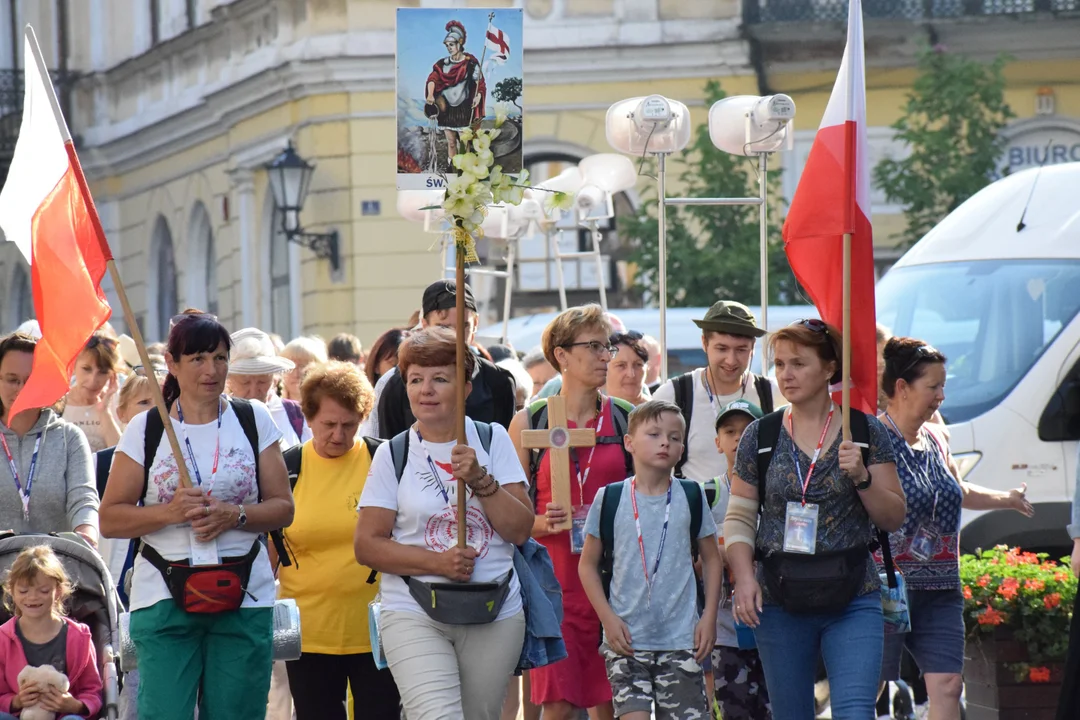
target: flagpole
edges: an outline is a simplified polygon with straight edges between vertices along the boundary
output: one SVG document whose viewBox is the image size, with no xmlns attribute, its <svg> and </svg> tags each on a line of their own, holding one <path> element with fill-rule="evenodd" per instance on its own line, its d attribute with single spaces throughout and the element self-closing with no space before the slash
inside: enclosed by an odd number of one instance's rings
<svg viewBox="0 0 1080 720">
<path fill-rule="evenodd" d="M 456 279 L 455 308 L 457 325 L 456 336 L 456 432 L 458 445 L 468 445 L 466 430 L 465 411 L 466 395 L 465 388 L 467 380 L 466 373 L 466 354 L 469 350 L 466 345 L 465 268 L 465 248 L 456 246 Z M 466 488 L 463 479 L 457 478 L 457 547 L 463 550 L 466 546 L 467 535 L 466 518 Z"/>
<path fill-rule="evenodd" d="M 843 380 L 842 391 L 842 426 L 843 438 L 846 442 L 851 440 L 850 419 L 850 404 L 851 374 L 849 369 L 851 364 L 851 255 L 852 233 L 843 233 L 843 250 L 842 273 L 843 288 L 842 313 L 842 376 Z"/>
<path fill-rule="evenodd" d="M 60 131 L 79 190 L 87 207 L 97 237 L 107 259 L 107 268 L 122 306 L 126 324 L 136 344 L 145 371 L 153 377 L 153 370 L 140 330 L 130 306 L 124 286 L 103 229 L 87 182 L 76 153 L 68 126 L 61 110 L 48 74 L 33 27 L 28 24 L 25 29 L 25 37 L 31 51 L 32 61 L 36 63 L 40 76 L 47 80 L 43 84 L 51 108 Z M 177 463 L 180 487 L 192 487 L 191 481 L 176 434 L 169 417 L 160 386 L 156 381 L 150 384 L 152 398 L 162 419 L 164 430 Z M 143 460 L 149 463 L 153 458 Z"/>
<path fill-rule="evenodd" d="M 851 441 L 850 420 L 851 356 L 851 249 L 857 200 L 857 139 L 854 125 L 855 111 L 855 85 L 852 66 L 855 62 L 852 38 L 856 21 L 861 25 L 861 0 L 850 0 L 845 57 L 848 62 L 848 72 L 846 92 L 845 133 L 845 185 L 847 189 L 845 200 L 845 232 L 843 236 L 842 291 L 842 431 L 844 441 Z M 858 38 L 860 55 L 862 50 L 862 37 L 860 32 Z"/>
</svg>

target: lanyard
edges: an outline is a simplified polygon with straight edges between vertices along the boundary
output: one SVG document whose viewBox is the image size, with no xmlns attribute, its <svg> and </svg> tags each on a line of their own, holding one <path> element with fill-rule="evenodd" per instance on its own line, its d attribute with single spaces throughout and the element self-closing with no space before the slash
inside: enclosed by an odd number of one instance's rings
<svg viewBox="0 0 1080 720">
<path fill-rule="evenodd" d="M 439 492 L 447 504 L 452 510 L 457 509 L 451 502 L 447 489 L 439 474 L 438 468 L 434 462 L 418 429 L 415 430 L 425 454 L 426 461 L 432 474 Z"/>
<path fill-rule="evenodd" d="M 574 462 L 576 477 L 579 488 L 579 503 L 582 507 L 586 504 L 584 500 L 584 492 L 591 469 L 593 456 L 597 445 L 593 445 L 588 454 L 584 471 L 583 473 L 578 460 L 577 448 L 571 448 L 571 456 Z M 598 437 L 603 427 L 603 405 L 598 402 L 600 408 L 597 425 L 595 431 Z"/>
<path fill-rule="evenodd" d="M 669 485 L 667 491 L 664 519 L 656 556 L 651 575 L 648 570 L 636 496 L 636 475 L 631 481 L 631 498 L 638 543 L 642 565 L 647 587 L 647 597 L 649 606 L 651 607 L 651 589 L 656 577 L 665 544 L 669 521 L 672 491 L 672 483 L 669 478 Z"/>
<path fill-rule="evenodd" d="M 828 416 L 812 458 L 806 478 L 802 483 L 802 504 L 805 508 L 806 502 L 806 495 L 812 476 L 814 470 L 822 449 L 824 441 L 831 423 L 835 409 L 835 404 L 831 402 Z M 802 476 L 799 460 L 799 449 L 795 437 L 793 415 L 789 414 L 789 419 L 793 458 L 796 466 L 796 472 L 798 477 Z"/>
<path fill-rule="evenodd" d="M 189 458 L 199 486 L 203 485 L 201 474 L 186 429 L 183 412 L 179 400 L 177 400 L 177 414 Z M 222 410 L 223 404 L 219 396 L 218 403 L 217 430 L 217 436 L 213 460 L 212 471 L 206 494 L 211 495 L 218 470 L 220 451 L 220 433 L 222 421 Z"/>
<path fill-rule="evenodd" d="M 711 390 L 709 375 L 709 370 L 707 366 L 702 374 L 703 384 L 707 392 L 710 404 L 714 412 L 714 416 L 719 414 L 723 408 L 718 406 L 717 395 Z M 741 387 L 740 399 L 744 398 L 749 377 L 749 373 L 744 375 Z"/>
<path fill-rule="evenodd" d="M 931 454 L 934 450 L 929 444 L 932 440 L 924 439 L 927 456 L 921 473 L 916 461 L 916 457 L 913 449 L 907 442 L 897 425 L 886 411 L 885 416 L 900 439 L 906 451 L 900 453 L 905 465 L 916 483 L 924 486 L 927 491 L 933 494 L 932 521 L 936 523 L 936 512 L 939 496 L 939 489 L 935 487 L 935 483 L 930 474 Z M 922 437 L 922 431 L 920 427 L 920 437 Z"/>
<path fill-rule="evenodd" d="M 25 490 L 21 485 L 15 461 L 7 443 L 4 435 L 0 432 L 0 440 L 9 463 L 9 467 L 22 504 L 24 521 L 29 523 L 29 503 L 31 490 L 36 471 L 36 465 L 42 440 L 45 434 L 45 427 L 36 440 L 31 460 Z"/>
</svg>

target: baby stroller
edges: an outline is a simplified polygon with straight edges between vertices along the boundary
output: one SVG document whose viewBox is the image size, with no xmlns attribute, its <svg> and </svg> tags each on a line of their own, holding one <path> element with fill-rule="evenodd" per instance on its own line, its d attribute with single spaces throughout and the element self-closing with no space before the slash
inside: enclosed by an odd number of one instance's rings
<svg viewBox="0 0 1080 720">
<path fill-rule="evenodd" d="M 82 537 L 74 533 L 17 535 L 9 532 L 0 534 L 0 578 L 5 574 L 21 551 L 25 548 L 40 545 L 49 545 L 64 567 L 72 583 L 73 591 L 68 603 L 68 614 L 72 619 L 89 626 L 100 666 L 104 698 L 100 717 L 106 720 L 119 720 L 119 685 L 117 659 L 114 649 L 118 647 L 119 629 L 119 602 L 114 583 L 102 558 Z M 7 621 L 11 616 L 0 606 L 0 623 Z"/>
</svg>

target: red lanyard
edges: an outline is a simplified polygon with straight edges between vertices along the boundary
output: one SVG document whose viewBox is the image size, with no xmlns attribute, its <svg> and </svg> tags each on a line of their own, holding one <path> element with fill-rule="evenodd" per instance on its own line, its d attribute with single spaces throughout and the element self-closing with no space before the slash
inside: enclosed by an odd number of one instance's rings
<svg viewBox="0 0 1080 720">
<path fill-rule="evenodd" d="M 182 409 L 179 400 L 177 400 L 177 415 L 188 454 L 198 485 L 202 487 L 203 481 L 192 446 L 188 437 Z M 218 405 L 217 428 L 217 438 L 213 458 L 212 471 L 206 492 L 208 497 L 212 492 L 218 469 L 220 453 L 220 435 L 223 405 L 221 398 L 219 398 Z"/>
<path fill-rule="evenodd" d="M 806 495 L 815 467 L 820 455 L 835 409 L 835 404 L 831 404 L 826 423 L 823 429 L 816 448 L 812 457 L 808 472 L 805 479 L 802 484 L 802 505 L 806 506 Z M 801 476 L 801 469 L 799 461 L 799 449 L 795 440 L 794 423 L 793 414 L 789 413 L 790 434 L 793 448 L 793 456 L 796 467 L 797 476 Z"/>
<path fill-rule="evenodd" d="M 577 460 L 577 453 L 576 448 L 571 448 L 571 454 L 575 467 L 576 478 L 579 488 L 579 503 L 582 507 L 586 504 L 584 500 L 584 491 L 591 469 L 592 461 L 596 446 L 595 444 L 590 450 L 587 457 L 584 470 L 583 472 Z M 598 438 L 602 429 L 604 416 L 602 405 L 598 418 L 598 422 L 595 431 Z"/>
<path fill-rule="evenodd" d="M 646 556 L 639 516 L 638 505 L 636 499 L 636 475 L 631 481 L 630 487 L 633 513 L 642 565 L 647 587 L 647 598 L 648 604 L 651 608 L 651 589 L 658 571 L 663 550 L 665 545 L 669 521 L 673 482 L 669 480 L 669 484 L 666 495 L 665 514 L 652 574 L 650 575 L 647 565 Z"/>
</svg>

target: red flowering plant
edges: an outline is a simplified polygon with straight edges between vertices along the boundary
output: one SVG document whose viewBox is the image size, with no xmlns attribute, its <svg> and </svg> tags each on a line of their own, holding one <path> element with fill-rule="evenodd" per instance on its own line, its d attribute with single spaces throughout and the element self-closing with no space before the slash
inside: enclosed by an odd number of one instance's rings
<svg viewBox="0 0 1080 720">
<path fill-rule="evenodd" d="M 992 633 L 997 626 L 1008 628 L 1016 640 L 1026 646 L 1030 662 L 1011 665 L 1019 681 L 1050 682 L 1050 670 L 1044 665 L 1049 662 L 1063 661 L 1066 655 L 1073 604 L 1077 589 L 1077 579 L 1069 569 L 1069 558 L 1063 558 L 1061 563 L 1049 560 L 1046 553 L 1036 554 L 1001 545 L 991 549 L 960 557 L 960 571 L 965 607 L 964 617 L 968 636 L 973 639 L 984 633 Z"/>
</svg>

